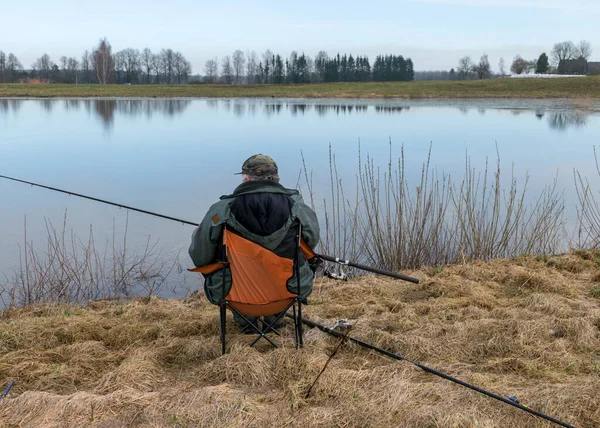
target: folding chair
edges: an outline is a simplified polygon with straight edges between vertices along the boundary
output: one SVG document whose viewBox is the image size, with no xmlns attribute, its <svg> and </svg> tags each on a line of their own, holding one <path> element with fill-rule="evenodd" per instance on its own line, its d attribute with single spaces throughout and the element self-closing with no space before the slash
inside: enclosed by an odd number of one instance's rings
<svg viewBox="0 0 600 428">
<path fill-rule="evenodd" d="M 189 270 L 206 274 L 222 270 L 218 273 L 223 275 L 222 295 L 225 295 L 226 266 L 231 271 L 231 289 L 225 297 L 219 301 L 220 317 L 220 334 L 222 354 L 226 352 L 226 310 L 230 310 L 248 323 L 248 327 L 254 330 L 258 336 L 249 346 L 253 347 L 262 337 L 274 347 L 279 347 L 266 333 L 272 332 L 281 336 L 274 326 L 292 307 L 295 333 L 296 348 L 303 347 L 301 290 L 300 285 L 299 264 L 301 225 L 297 228 L 295 255 L 293 259 L 282 257 L 262 246 L 242 237 L 226 225 L 224 225 L 222 235 L 222 249 L 221 260 L 215 264 Z M 257 324 L 249 321 L 247 317 L 271 316 L 279 314 L 269 325 L 259 328 Z M 287 282 L 296 272 L 296 293 L 291 293 L 287 287 Z"/>
</svg>

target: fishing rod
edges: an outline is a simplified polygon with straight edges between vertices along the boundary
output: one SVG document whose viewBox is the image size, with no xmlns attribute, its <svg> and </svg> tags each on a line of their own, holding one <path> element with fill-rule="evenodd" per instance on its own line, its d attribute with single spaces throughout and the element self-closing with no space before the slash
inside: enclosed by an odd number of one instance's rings
<svg viewBox="0 0 600 428">
<path fill-rule="evenodd" d="M 11 177 L 0 175 L 1 178 L 42 188 L 102 203 L 157 217 L 178 222 L 184 224 L 195 226 L 200 226 L 197 223 L 153 212 L 110 201 L 66 190 L 27 181 Z M 301 248 L 309 260 L 315 257 L 322 261 L 324 260 L 338 264 L 347 266 L 399 279 L 417 284 L 419 283 L 419 279 L 402 274 L 371 267 L 334 257 L 315 253 L 310 247 L 302 242 Z M 340 280 L 345 278 L 336 278 Z"/>
<path fill-rule="evenodd" d="M 12 388 L 15 382 L 14 381 L 10 381 L 7 387 L 1 395 L 0 393 L 0 399 L 2 399 L 6 398 L 6 397 Z"/>
<path fill-rule="evenodd" d="M 514 397 L 505 397 L 483 389 L 424 365 L 410 360 L 404 357 L 355 338 L 347 335 L 347 334 L 322 325 L 302 317 L 301 322 L 312 328 L 316 328 L 335 337 L 344 338 L 357 344 L 365 348 L 375 351 L 393 359 L 401 361 L 405 361 L 427 372 L 443 378 L 450 381 L 505 403 L 566 428 L 575 428 L 574 426 L 537 411 L 519 403 Z M 294 315 L 286 314 L 287 317 L 293 318 Z"/>
<path fill-rule="evenodd" d="M 184 220 L 148 211 L 125 205 L 101 199 L 81 194 L 74 192 L 48 186 L 31 182 L 10 177 L 2 175 L 0 175 L 0 178 L 2 178 L 46 189 L 66 194 L 83 198 L 102 203 L 146 214 L 166 219 L 171 220 L 190 225 L 197 226 L 199 224 Z"/>
</svg>

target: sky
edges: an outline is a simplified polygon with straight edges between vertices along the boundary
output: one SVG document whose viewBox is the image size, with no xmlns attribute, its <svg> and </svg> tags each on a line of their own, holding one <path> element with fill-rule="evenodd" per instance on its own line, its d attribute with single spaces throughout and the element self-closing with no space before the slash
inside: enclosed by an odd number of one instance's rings
<svg viewBox="0 0 600 428">
<path fill-rule="evenodd" d="M 163 48 L 171 48 L 182 53 L 192 64 L 194 73 L 203 73 L 205 60 L 232 54 L 237 48 L 245 52 L 254 50 L 259 55 L 267 49 L 287 57 L 293 49 L 313 57 L 322 49 L 330 55 L 342 52 L 369 56 L 372 60 L 378 54 L 399 54 L 413 59 L 416 70 L 447 70 L 456 66 L 460 57 L 468 55 L 477 60 L 484 53 L 488 54 L 493 69 L 497 71 L 499 58 L 503 57 L 508 65 L 517 53 L 528 59 L 537 58 L 542 51 L 549 53 L 555 42 L 589 40 L 595 49 L 591 59 L 600 60 L 600 0 L 372 0 L 365 2 L 330 0 L 277 1 L 265 0 L 231 0 L 227 1 L 179 0 L 156 2 L 145 0 L 104 0 L 97 2 L 70 0 L 16 2 L 3 0 L 0 9 L 0 50 L 14 53 L 27 69 L 42 53 L 48 53 L 56 63 L 62 55 L 80 58 L 85 49 L 90 50 L 105 36 L 115 52 L 128 47 L 158 51 Z"/>
</svg>

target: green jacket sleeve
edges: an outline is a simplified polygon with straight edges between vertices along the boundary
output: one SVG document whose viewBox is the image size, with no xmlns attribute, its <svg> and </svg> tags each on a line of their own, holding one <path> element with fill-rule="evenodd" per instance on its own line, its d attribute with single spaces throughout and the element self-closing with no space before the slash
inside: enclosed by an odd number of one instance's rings
<svg viewBox="0 0 600 428">
<path fill-rule="evenodd" d="M 320 230 L 317 217 L 314 211 L 309 206 L 305 204 L 301 196 L 299 194 L 295 199 L 294 210 L 296 211 L 296 215 L 302 226 L 302 236 L 306 243 L 312 248 L 316 247 L 319 241 L 320 234 Z"/>
<path fill-rule="evenodd" d="M 193 262 L 196 267 L 201 267 L 215 262 L 217 258 L 217 254 L 218 242 L 220 235 L 223 216 L 222 209 L 222 203 L 218 202 L 211 207 L 200 224 L 195 230 L 192 235 L 191 244 L 188 251 Z"/>
</svg>

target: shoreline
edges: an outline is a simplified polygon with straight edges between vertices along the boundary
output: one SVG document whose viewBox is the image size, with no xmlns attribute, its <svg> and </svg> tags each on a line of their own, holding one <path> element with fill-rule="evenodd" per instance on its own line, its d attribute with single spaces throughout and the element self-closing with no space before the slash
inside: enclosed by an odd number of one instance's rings
<svg viewBox="0 0 600 428">
<path fill-rule="evenodd" d="M 21 98 L 179 98 L 239 98 L 356 99 L 374 100 L 379 99 L 393 100 L 442 99 L 554 99 L 564 98 L 573 99 L 578 98 L 600 100 L 600 77 L 587 77 L 579 79 L 567 78 L 545 79 L 502 79 L 469 81 L 373 82 L 360 82 L 278 85 L 214 85 L 210 84 L 162 85 L 106 85 L 88 84 L 84 85 L 66 84 L 33 85 L 29 84 L 0 84 L 0 99 Z"/>
</svg>

